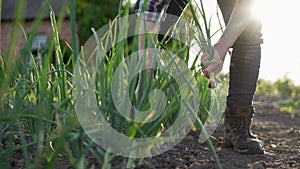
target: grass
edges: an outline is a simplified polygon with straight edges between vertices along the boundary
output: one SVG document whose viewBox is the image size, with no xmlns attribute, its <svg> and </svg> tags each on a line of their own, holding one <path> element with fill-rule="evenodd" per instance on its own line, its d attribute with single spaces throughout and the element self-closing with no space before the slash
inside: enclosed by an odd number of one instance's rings
<svg viewBox="0 0 300 169">
<path fill-rule="evenodd" d="M 69 6 L 72 29 L 72 43 L 67 45 L 72 52 L 70 56 L 66 56 L 59 38 L 59 29 L 64 17 L 62 14 L 57 19 L 52 9 L 50 16 L 52 27 L 53 35 L 48 44 L 48 50 L 38 54 L 42 57 L 42 62 L 36 62 L 31 50 L 31 46 L 43 17 L 43 12 L 51 7 L 46 1 L 40 10 L 40 15 L 35 19 L 31 33 L 27 36 L 23 33 L 26 38 L 25 48 L 21 51 L 16 62 L 13 55 L 14 47 L 18 41 L 17 33 L 22 27 L 22 16 L 24 8 L 24 0 L 18 0 L 16 11 L 16 17 L 11 35 L 10 46 L 7 53 L 1 56 L 0 82 L 0 138 L 2 142 L 0 148 L 0 165 L 4 168 L 14 168 L 16 164 L 23 165 L 22 168 L 37 168 L 42 167 L 51 169 L 61 165 L 60 161 L 64 160 L 74 168 L 90 168 L 94 167 L 109 168 L 115 163 L 120 163 L 122 168 L 133 167 L 138 160 L 114 155 L 98 146 L 90 137 L 81 125 L 76 113 L 76 99 L 80 98 L 79 88 L 95 95 L 100 111 L 97 115 L 105 118 L 110 126 L 119 132 L 131 138 L 139 138 L 156 137 L 177 122 L 182 113 L 180 101 L 192 99 L 197 95 L 196 99 L 200 99 L 199 111 L 195 113 L 193 105 L 186 104 L 190 114 L 196 121 L 196 126 L 204 135 L 212 152 L 218 168 L 221 166 L 213 146 L 203 125 L 210 115 L 211 98 L 217 94 L 208 88 L 208 82 L 199 71 L 200 66 L 196 64 L 196 57 L 190 70 L 186 72 L 188 79 L 183 79 L 185 87 L 181 88 L 171 75 L 160 70 L 152 70 L 153 80 L 147 77 L 146 72 L 142 71 L 140 76 L 135 75 L 136 67 L 130 66 L 143 64 L 142 60 L 134 59 L 134 52 L 137 51 L 138 37 L 134 37 L 120 41 L 128 33 L 124 23 L 119 23 L 116 18 L 111 22 L 105 36 L 98 38 L 97 32 L 94 32 L 97 44 L 103 51 L 107 51 L 103 57 L 103 61 L 93 63 L 88 58 L 80 57 L 85 52 L 84 47 L 79 51 L 75 26 L 76 21 L 74 0 L 70 0 Z M 129 85 L 129 99 L 121 97 L 121 108 L 130 114 L 130 107 L 131 103 L 139 110 L 149 110 L 150 103 L 155 103 L 156 96 L 150 97 L 153 89 L 159 89 L 166 94 L 166 107 L 156 121 L 149 122 L 149 116 L 140 117 L 142 122 L 130 121 L 119 114 L 117 105 L 114 104 L 114 96 L 110 88 L 114 85 L 114 89 L 122 89 Z M 164 53 L 167 72 L 173 72 L 181 67 L 174 54 L 180 58 L 183 63 L 188 63 L 190 58 L 188 57 L 190 45 L 183 44 L 173 39 L 167 44 L 161 44 L 158 48 L 162 50 L 169 50 L 172 55 L 167 52 Z M 194 8 L 190 8 L 196 27 L 197 42 L 202 48 L 202 52 L 211 51 L 209 23 L 205 22 L 204 28 L 198 21 L 195 14 Z M 70 63 L 72 68 L 76 67 L 76 63 L 80 64 L 83 69 L 77 70 L 85 82 L 92 77 L 87 66 L 96 65 L 95 83 L 91 84 L 86 83 L 80 88 L 74 79 L 76 75 L 76 70 L 69 70 Z M 114 81 L 114 76 L 119 65 L 124 65 L 125 69 L 119 74 L 126 73 L 130 77 L 123 81 Z M 135 88 L 138 77 L 145 92 L 140 91 L 135 95 Z M 207 20 L 203 7 L 199 7 L 203 21 Z M 126 16 L 129 12 L 128 5 L 119 16 Z M 146 43 L 149 47 L 154 45 L 150 38 L 146 38 Z M 71 58 L 68 63 L 63 62 L 65 57 Z M 156 143 L 154 142 L 146 146 L 153 148 Z M 29 67 L 28 59 L 32 60 L 33 64 Z M 93 163 L 88 159 L 92 158 L 97 162 Z M 122 90 L 114 92 L 122 95 Z M 121 34 L 115 34 L 118 30 Z M 99 52 L 99 48 L 93 52 Z M 83 100 L 88 104 L 89 100 Z M 172 68 L 173 64 L 177 69 Z"/>
</svg>

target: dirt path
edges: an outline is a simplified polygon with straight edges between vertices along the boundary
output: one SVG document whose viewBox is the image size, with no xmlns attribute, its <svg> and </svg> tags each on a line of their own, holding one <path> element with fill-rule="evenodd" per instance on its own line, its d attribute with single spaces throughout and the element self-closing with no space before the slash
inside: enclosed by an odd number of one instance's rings
<svg viewBox="0 0 300 169">
<path fill-rule="evenodd" d="M 300 168 L 300 110 L 296 112 L 295 118 L 291 118 L 290 114 L 286 113 L 280 112 L 279 107 L 274 103 L 278 98 L 267 96 L 257 96 L 255 102 L 256 109 L 257 111 L 252 129 L 262 140 L 264 142 L 266 153 L 263 155 L 240 155 L 236 153 L 231 149 L 222 148 L 221 144 L 223 134 L 222 125 L 219 126 L 213 135 L 215 138 L 213 142 L 220 160 L 222 164 L 223 168 L 235 169 L 236 168 L 253 168 L 257 169 L 272 168 Z M 145 168 L 187 168 L 191 169 L 216 168 L 213 158 L 206 144 L 202 144 L 196 143 L 200 133 L 191 132 L 181 143 L 169 151 L 161 155 L 146 159 L 138 168 L 140 169 Z"/>
</svg>

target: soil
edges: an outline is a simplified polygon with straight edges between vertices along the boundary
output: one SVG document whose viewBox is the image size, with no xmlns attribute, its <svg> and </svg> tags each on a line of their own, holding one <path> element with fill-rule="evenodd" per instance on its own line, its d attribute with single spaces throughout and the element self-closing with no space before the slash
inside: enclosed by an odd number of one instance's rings
<svg viewBox="0 0 300 169">
<path fill-rule="evenodd" d="M 241 155 L 233 151 L 232 148 L 222 148 L 223 128 L 223 124 L 220 124 L 219 126 L 213 134 L 211 138 L 223 168 L 227 169 L 253 168 L 253 169 L 276 168 L 300 168 L 300 110 L 296 110 L 294 119 L 290 114 L 280 111 L 280 107 L 275 102 L 280 98 L 262 95 L 257 95 L 255 101 L 256 113 L 252 128 L 253 132 L 262 140 L 265 146 L 265 154 L 261 155 Z M 142 160 L 135 168 L 138 169 L 169 169 L 167 168 L 178 169 L 182 168 L 185 169 L 212 169 L 216 168 L 216 165 L 212 155 L 206 143 L 198 143 L 199 132 L 191 131 L 180 143 L 170 150 L 158 156 L 156 156 Z M 20 153 L 13 154 L 15 159 L 13 168 L 23 168 L 24 162 Z M 57 169 L 73 168 L 68 164 L 68 160 L 64 158 L 60 158 L 56 166 Z M 88 162 L 96 165 L 97 167 L 96 161 L 91 154 Z M 120 163 L 112 166 L 119 169 Z"/>
<path fill-rule="evenodd" d="M 263 141 L 265 149 L 265 154 L 261 155 L 241 155 L 233 151 L 232 148 L 222 148 L 223 128 L 223 124 L 220 124 L 214 133 L 212 141 L 216 149 L 218 156 L 223 168 L 227 169 L 253 168 L 253 169 L 276 168 L 300 168 L 300 110 L 296 110 L 295 116 L 293 119 L 289 113 L 281 112 L 279 106 L 274 102 L 280 99 L 276 97 L 257 95 L 255 101 L 256 113 L 252 128 L 252 131 Z M 172 149 L 158 156 L 145 159 L 142 164 L 136 167 L 137 169 L 168 168 L 176 168 L 199 169 L 206 168 L 211 169 L 216 168 L 216 165 L 212 156 L 206 143 L 198 143 L 199 133 L 195 132 L 191 132 L 187 137 Z"/>
</svg>

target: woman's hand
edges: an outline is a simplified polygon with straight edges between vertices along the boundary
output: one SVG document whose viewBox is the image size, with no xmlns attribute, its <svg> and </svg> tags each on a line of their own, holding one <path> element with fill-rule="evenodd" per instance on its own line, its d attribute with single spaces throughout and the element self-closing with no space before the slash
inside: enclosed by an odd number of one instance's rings
<svg viewBox="0 0 300 169">
<path fill-rule="evenodd" d="M 203 54 L 201 57 L 202 70 L 205 76 L 209 79 L 210 79 L 211 72 L 212 73 L 214 73 L 214 76 L 217 76 L 221 71 L 223 67 L 224 60 L 227 52 L 229 48 L 225 43 L 217 42 L 213 47 L 213 56 L 211 60 L 211 56 L 207 53 Z"/>
</svg>

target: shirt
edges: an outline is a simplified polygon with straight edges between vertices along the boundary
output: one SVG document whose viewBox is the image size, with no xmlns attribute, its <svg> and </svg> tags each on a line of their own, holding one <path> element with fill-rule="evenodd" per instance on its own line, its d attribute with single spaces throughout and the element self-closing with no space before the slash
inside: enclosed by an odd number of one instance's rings
<svg viewBox="0 0 300 169">
<path fill-rule="evenodd" d="M 171 0 L 141 0 L 139 6 L 138 15 L 139 15 L 143 12 L 143 8 L 145 9 L 142 17 L 143 17 L 144 20 L 151 21 L 157 21 L 161 16 L 163 20 L 165 17 L 164 11 L 167 9 Z"/>
</svg>

